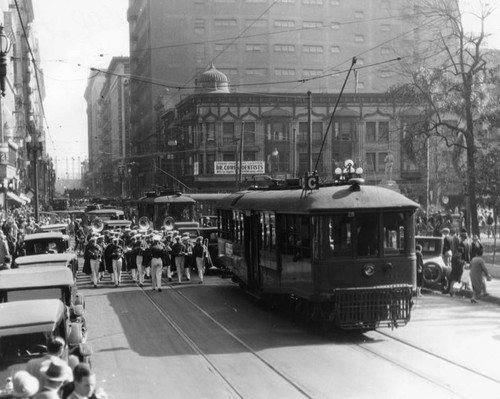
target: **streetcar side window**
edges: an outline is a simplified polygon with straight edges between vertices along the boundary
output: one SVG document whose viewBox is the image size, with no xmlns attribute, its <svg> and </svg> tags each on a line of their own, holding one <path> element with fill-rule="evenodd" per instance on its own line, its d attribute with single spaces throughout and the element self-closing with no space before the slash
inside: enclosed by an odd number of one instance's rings
<svg viewBox="0 0 500 399">
<path fill-rule="evenodd" d="M 387 256 L 405 254 L 405 214 L 401 212 L 383 213 L 383 241 L 384 255 Z"/>
<path fill-rule="evenodd" d="M 279 253 L 286 255 L 292 255 L 294 261 L 298 261 L 311 256 L 310 243 L 310 217 L 305 215 L 282 215 L 279 219 Z"/>
<path fill-rule="evenodd" d="M 267 250 L 271 250 L 275 247 L 276 243 L 275 228 L 275 217 L 274 213 L 269 212 L 265 212 L 261 214 L 260 222 L 261 226 L 260 239 L 262 240 L 259 244 L 259 248 Z"/>
<path fill-rule="evenodd" d="M 380 253 L 380 228 L 379 230 L 380 222 L 379 214 L 375 213 L 356 213 L 357 239 L 357 255 L 362 257 L 365 256 L 378 256 Z"/>
<path fill-rule="evenodd" d="M 352 256 L 352 226 L 351 219 L 347 213 L 343 214 L 333 215 L 327 217 L 328 235 L 329 240 L 328 244 L 329 250 L 324 252 L 328 254 L 327 256 L 342 257 L 348 257 Z"/>
</svg>

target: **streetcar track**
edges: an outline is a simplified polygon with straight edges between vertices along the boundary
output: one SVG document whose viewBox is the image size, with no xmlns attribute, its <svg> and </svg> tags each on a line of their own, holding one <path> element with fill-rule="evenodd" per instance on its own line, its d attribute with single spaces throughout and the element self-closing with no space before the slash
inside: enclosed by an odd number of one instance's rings
<svg viewBox="0 0 500 399">
<path fill-rule="evenodd" d="M 279 370 L 223 325 L 185 295 L 171 286 L 170 284 L 166 283 L 165 285 L 169 291 L 173 291 L 176 293 L 218 327 L 222 330 L 240 345 L 267 367 L 293 387 L 305 397 L 311 399 L 315 397 L 308 393 L 290 377 L 281 371 Z M 159 311 L 162 316 L 175 330 L 197 354 L 199 354 L 224 381 L 228 386 L 238 397 L 243 398 L 234 385 L 220 372 L 218 368 L 198 346 L 180 326 L 162 310 L 152 297 L 149 296 L 143 288 L 142 290 L 148 299 L 155 307 Z M 162 279 L 162 283 L 166 280 Z"/>
<path fill-rule="evenodd" d="M 491 381 L 500 385 L 500 380 L 475 370 L 462 364 L 461 364 L 425 349 L 417 346 L 411 343 L 400 338 L 397 338 L 390 335 L 381 331 L 374 331 L 378 334 L 407 346 L 421 352 L 431 356 L 449 364 L 471 373 Z"/>
</svg>

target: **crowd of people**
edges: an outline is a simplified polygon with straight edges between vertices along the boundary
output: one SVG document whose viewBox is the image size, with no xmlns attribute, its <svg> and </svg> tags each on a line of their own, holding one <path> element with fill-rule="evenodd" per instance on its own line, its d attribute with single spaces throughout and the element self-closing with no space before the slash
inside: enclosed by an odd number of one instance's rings
<svg viewBox="0 0 500 399">
<path fill-rule="evenodd" d="M 449 228 L 445 227 L 441 232 L 443 237 L 442 256 L 447 272 L 443 283 L 443 292 L 453 296 L 456 290 L 455 288 L 456 284 L 467 287 L 469 280 L 472 290 L 472 295 L 471 302 L 476 304 L 478 297 L 488 295 L 486 288 L 486 281 L 491 279 L 484 260 L 482 257 L 484 249 L 479 237 L 475 234 L 470 238 L 466 229 L 464 228 L 452 234 Z M 463 278 L 466 271 L 469 277 L 468 279 Z"/>
<path fill-rule="evenodd" d="M 106 399 L 107 395 L 102 388 L 97 388 L 96 376 L 87 362 L 80 362 L 76 356 L 71 355 L 67 358 L 65 349 L 66 343 L 62 337 L 51 337 L 48 342 L 46 354 L 42 357 L 31 359 L 26 365 L 25 369 L 16 371 L 9 380 L 5 389 L 2 393 L 2 398 L 44 399 Z"/>
</svg>

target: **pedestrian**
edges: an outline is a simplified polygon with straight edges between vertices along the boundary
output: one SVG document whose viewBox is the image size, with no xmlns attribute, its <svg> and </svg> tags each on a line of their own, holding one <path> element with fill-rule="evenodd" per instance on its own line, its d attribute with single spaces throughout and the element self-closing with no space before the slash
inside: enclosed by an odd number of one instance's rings
<svg viewBox="0 0 500 399">
<path fill-rule="evenodd" d="M 89 241 L 85 249 L 84 256 L 84 265 L 83 270 L 86 274 L 90 274 L 92 284 L 95 289 L 99 281 L 99 273 L 100 263 L 103 252 L 102 248 L 97 244 L 97 236 L 92 236 Z"/>
<path fill-rule="evenodd" d="M 62 399 L 103 399 L 108 397 L 102 389 L 96 389 L 96 376 L 87 363 L 78 363 L 73 369 L 73 381 L 64 385 L 61 390 L 61 395 Z"/>
<path fill-rule="evenodd" d="M 453 241 L 452 237 L 450 235 L 450 229 L 446 227 L 444 228 L 443 228 L 441 232 L 443 236 L 442 257 L 445 264 L 448 268 L 451 268 L 452 249 Z"/>
<path fill-rule="evenodd" d="M 421 289 L 423 285 L 423 268 L 424 268 L 422 252 L 422 247 L 419 243 L 416 246 L 416 265 L 417 271 L 416 269 L 417 275 L 417 296 L 422 296 L 421 291 Z"/>
<path fill-rule="evenodd" d="M 470 247 L 470 253 L 471 259 L 477 256 L 482 256 L 483 252 L 483 246 L 477 234 L 473 234 L 473 240 Z"/>
<path fill-rule="evenodd" d="M 57 358 L 53 358 L 47 365 L 42 366 L 40 371 L 43 377 L 43 382 L 42 387 L 39 392 L 35 395 L 33 399 L 60 399 L 59 390 L 65 382 L 71 381 L 73 377 L 71 370 L 67 363 L 61 359 Z"/>
<path fill-rule="evenodd" d="M 161 293 L 162 274 L 163 264 L 165 255 L 165 251 L 163 246 L 160 242 L 162 238 L 158 235 L 154 235 L 152 238 L 153 244 L 151 247 L 151 266 L 152 286 L 153 290 L 157 290 Z"/>
<path fill-rule="evenodd" d="M 457 252 L 454 253 L 452 257 L 452 266 L 447 292 L 452 297 L 454 293 L 454 284 L 457 282 L 461 282 L 463 271 L 465 265 L 464 254 L 464 248 L 460 246 L 457 248 Z"/>
<path fill-rule="evenodd" d="M 203 284 L 203 279 L 205 267 L 205 260 L 206 248 L 203 244 L 203 237 L 199 236 L 196 240 L 195 244 L 192 251 L 195 260 L 199 278 L 199 284 Z"/>
<path fill-rule="evenodd" d="M 175 242 L 172 247 L 172 253 L 174 256 L 178 279 L 178 282 L 181 283 L 185 271 L 188 282 L 190 279 L 189 269 L 185 270 L 185 260 L 187 253 L 187 249 L 185 245 L 181 241 L 181 235 L 176 235 L 175 238 Z"/>
<path fill-rule="evenodd" d="M 473 293 L 471 301 L 473 303 L 477 303 L 477 298 L 482 295 L 488 295 L 486 288 L 486 280 L 490 282 L 492 278 L 487 269 L 483 258 L 482 257 L 482 251 L 480 251 L 477 256 L 472 259 L 470 263 L 470 279 Z"/>
<path fill-rule="evenodd" d="M 0 264 L 1 266 L 5 266 L 5 261 L 8 256 L 10 259 L 10 253 L 8 243 L 5 235 L 1 230 L 0 232 Z"/>
<path fill-rule="evenodd" d="M 111 242 L 104 251 L 104 255 L 106 266 L 107 271 L 112 274 L 112 281 L 115 287 L 119 287 L 121 280 L 121 275 L 123 264 L 123 248 L 119 244 L 119 237 L 114 237 Z"/>
<path fill-rule="evenodd" d="M 38 358 L 34 358 L 28 361 L 26 367 L 26 371 L 39 380 L 40 389 L 43 385 L 44 380 L 41 371 L 42 366 L 49 363 L 52 359 L 57 358 L 61 358 L 65 352 L 66 344 L 65 340 L 61 337 L 56 337 L 50 338 L 47 344 L 47 353 L 43 356 Z"/>
<path fill-rule="evenodd" d="M 39 390 L 39 382 L 36 377 L 32 376 L 31 374 L 24 370 L 18 370 L 14 375 L 12 379 L 12 391 L 10 397 L 20 399 L 29 399 L 33 397 Z"/>
</svg>

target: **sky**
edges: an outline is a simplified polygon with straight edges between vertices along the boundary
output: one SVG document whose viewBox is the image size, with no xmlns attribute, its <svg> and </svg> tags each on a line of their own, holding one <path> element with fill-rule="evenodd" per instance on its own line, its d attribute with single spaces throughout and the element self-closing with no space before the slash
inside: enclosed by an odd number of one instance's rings
<svg viewBox="0 0 500 399">
<path fill-rule="evenodd" d="M 86 101 L 83 97 L 91 67 L 106 68 L 113 56 L 129 55 L 127 11 L 129 0 L 32 0 L 34 8 L 34 27 L 39 44 L 40 60 L 46 91 L 44 106 L 46 121 L 47 151 L 55 160 L 57 175 L 61 178 L 79 178 L 79 164 L 88 158 Z M 486 31 L 495 34 L 489 41 L 490 48 L 500 48 L 500 0 L 490 0 L 490 4 L 496 5 L 496 16 L 490 16 Z M 476 7 L 480 0 L 463 0 L 467 10 Z M 469 29 L 473 29 L 477 20 L 467 18 L 466 23 Z"/>
</svg>

